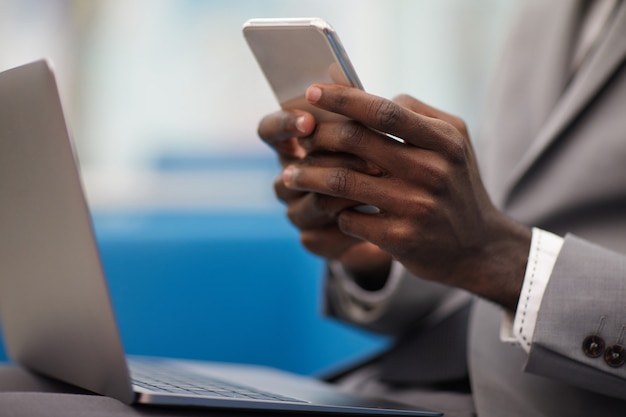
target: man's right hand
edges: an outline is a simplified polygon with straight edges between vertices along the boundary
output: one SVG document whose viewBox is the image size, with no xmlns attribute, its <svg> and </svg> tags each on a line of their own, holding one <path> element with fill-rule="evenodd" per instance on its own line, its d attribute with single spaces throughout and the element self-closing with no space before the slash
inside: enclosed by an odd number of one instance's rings
<svg viewBox="0 0 626 417">
<path fill-rule="evenodd" d="M 339 260 L 346 270 L 354 276 L 359 284 L 368 289 L 377 289 L 383 285 L 389 272 L 391 257 L 373 244 L 343 234 L 337 226 L 336 217 L 339 212 L 358 203 L 318 194 L 287 189 L 282 181 L 282 172 L 274 182 L 274 189 L 278 199 L 285 203 L 289 220 L 299 229 L 301 243 L 309 251 L 328 260 Z M 315 159 L 315 154 L 310 154 L 299 144 L 299 139 L 311 135 L 317 127 L 317 123 L 313 115 L 303 111 L 294 110 L 275 112 L 263 118 L 258 126 L 258 133 L 261 139 L 275 150 L 283 167 L 295 162 L 306 163 L 307 159 Z M 361 160 L 354 160 L 355 169 L 367 170 Z"/>
</svg>

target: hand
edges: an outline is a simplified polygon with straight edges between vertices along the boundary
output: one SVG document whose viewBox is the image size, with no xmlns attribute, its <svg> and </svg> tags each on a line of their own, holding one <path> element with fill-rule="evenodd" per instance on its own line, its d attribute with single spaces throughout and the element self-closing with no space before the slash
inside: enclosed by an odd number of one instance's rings
<svg viewBox="0 0 626 417">
<path fill-rule="evenodd" d="M 340 261 L 360 285 L 367 289 L 379 289 L 384 283 L 388 275 L 391 261 L 390 255 L 382 251 L 373 244 L 343 233 L 339 230 L 336 219 L 338 211 L 356 205 L 355 201 L 324 197 L 316 193 L 289 189 L 284 184 L 281 174 L 274 183 L 274 189 L 278 198 L 286 204 L 288 218 L 300 230 L 300 239 L 304 247 L 313 253 L 326 259 Z M 259 124 L 258 133 L 262 140 L 275 150 L 283 167 L 291 163 L 312 163 L 317 159 L 317 155 L 308 155 L 306 151 L 299 143 L 299 138 L 304 138 L 312 134 L 317 126 L 314 117 L 309 113 L 295 110 L 293 111 L 280 111 L 266 116 Z M 351 159 L 354 164 L 360 163 L 355 159 Z M 333 201 L 332 208 L 327 202 Z M 328 154 L 325 159 L 331 158 Z"/>
<path fill-rule="evenodd" d="M 494 207 L 483 186 L 465 124 L 459 119 L 428 106 L 408 96 L 402 96 L 392 101 L 370 95 L 360 90 L 333 85 L 314 85 L 307 92 L 307 99 L 314 105 L 346 116 L 354 121 L 319 126 L 313 134 L 301 139 L 300 144 L 310 154 L 350 154 L 364 161 L 369 168 L 368 172 L 355 169 L 352 162 L 334 157 L 313 164 L 300 162 L 287 166 L 282 175 L 288 189 L 318 193 L 377 206 L 381 211 L 377 214 L 364 214 L 349 208 L 333 207 L 333 200 L 325 201 L 326 211 L 336 209 L 338 225 L 343 233 L 373 243 L 397 258 L 414 275 L 465 289 L 497 302 L 513 312 L 516 308 L 527 260 L 531 230 L 510 220 Z M 385 132 L 402 139 L 404 143 L 395 141 L 378 132 Z"/>
</svg>

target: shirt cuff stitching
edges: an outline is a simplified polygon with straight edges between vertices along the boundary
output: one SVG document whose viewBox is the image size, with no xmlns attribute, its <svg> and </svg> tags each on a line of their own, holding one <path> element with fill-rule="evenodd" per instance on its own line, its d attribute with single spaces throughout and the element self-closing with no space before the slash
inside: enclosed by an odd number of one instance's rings
<svg viewBox="0 0 626 417">
<path fill-rule="evenodd" d="M 535 278 L 541 245 L 542 234 L 540 232 L 537 237 L 537 244 L 535 250 L 535 256 L 533 262 L 527 293 L 524 305 L 522 312 L 522 316 L 520 322 L 519 333 L 524 343 L 528 346 L 530 346 L 530 341 L 524 332 L 524 328 L 527 311 L 532 291 Z"/>
</svg>

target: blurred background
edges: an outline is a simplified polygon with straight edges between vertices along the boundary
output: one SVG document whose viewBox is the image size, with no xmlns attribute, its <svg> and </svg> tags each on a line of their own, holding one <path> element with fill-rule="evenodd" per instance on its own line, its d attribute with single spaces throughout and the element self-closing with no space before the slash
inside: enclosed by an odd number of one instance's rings
<svg viewBox="0 0 626 417">
<path fill-rule="evenodd" d="M 372 353 L 386 344 L 385 338 L 359 332 L 323 318 L 320 302 L 322 263 L 300 248 L 297 234 L 284 217 L 283 208 L 275 199 L 271 184 L 279 169 L 271 151 L 256 137 L 258 119 L 278 107 L 240 32 L 245 20 L 255 17 L 323 17 L 335 27 L 367 91 L 388 98 L 404 92 L 464 118 L 475 135 L 487 85 L 514 8 L 513 0 L 179 0 L 0 0 L 0 71 L 44 57 L 53 61 L 67 118 L 71 130 L 126 350 L 130 353 L 261 363 L 310 375 Z M 0 347 L 0 360 L 7 357 Z"/>
</svg>

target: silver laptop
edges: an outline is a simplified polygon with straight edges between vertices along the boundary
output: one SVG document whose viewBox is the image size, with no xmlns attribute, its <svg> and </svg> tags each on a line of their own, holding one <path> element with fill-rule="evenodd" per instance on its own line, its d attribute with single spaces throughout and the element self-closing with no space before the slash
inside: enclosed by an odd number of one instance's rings
<svg viewBox="0 0 626 417">
<path fill-rule="evenodd" d="M 442 413 L 414 409 L 404 405 L 342 393 L 330 384 L 266 367 L 160 358 L 126 357 L 123 351 L 92 226 L 53 73 L 47 61 L 38 61 L 0 73 L 0 321 L 8 354 L 15 361 L 29 370 L 129 404 L 135 403 L 262 410 L 306 411 L 376 415 L 437 416 Z"/>
</svg>

